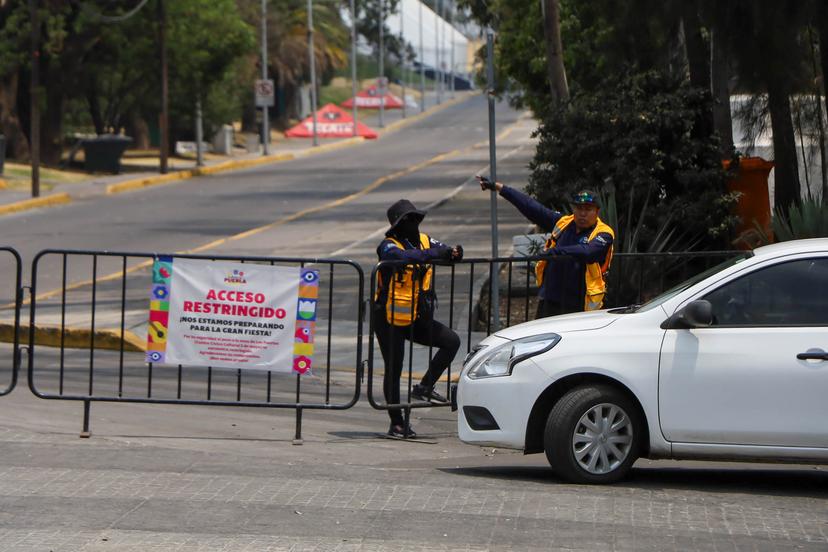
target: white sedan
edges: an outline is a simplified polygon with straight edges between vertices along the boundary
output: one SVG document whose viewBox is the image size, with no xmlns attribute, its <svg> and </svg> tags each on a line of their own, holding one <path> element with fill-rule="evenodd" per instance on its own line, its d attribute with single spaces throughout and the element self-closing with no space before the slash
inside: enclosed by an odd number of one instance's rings
<svg viewBox="0 0 828 552">
<path fill-rule="evenodd" d="M 714 459 L 828 463 L 828 238 L 787 242 L 758 248 L 747 259 L 734 259 L 689 280 L 641 306 L 545 318 L 504 329 L 486 338 L 468 354 L 456 391 L 459 436 L 465 443 L 521 449 L 526 453 L 544 452 L 556 473 L 573 482 L 605 483 L 623 479 L 637 458 Z"/>
</svg>

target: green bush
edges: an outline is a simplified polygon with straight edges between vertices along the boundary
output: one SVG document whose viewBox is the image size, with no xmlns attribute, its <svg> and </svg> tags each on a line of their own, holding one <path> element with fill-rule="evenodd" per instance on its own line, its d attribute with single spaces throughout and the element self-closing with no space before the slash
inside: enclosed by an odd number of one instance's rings
<svg viewBox="0 0 828 552">
<path fill-rule="evenodd" d="M 528 191 L 545 204 L 558 208 L 565 207 L 570 193 L 584 188 L 596 190 L 610 200 L 602 215 L 607 215 L 616 232 L 616 250 L 629 252 L 665 250 L 712 249 L 728 247 L 729 231 L 736 222 L 729 209 L 736 197 L 726 191 L 727 174 L 723 168 L 717 139 L 701 132 L 703 118 L 711 111 L 709 94 L 656 72 L 648 72 L 606 81 L 594 90 L 578 92 L 568 104 L 546 113 L 536 134 L 539 138 Z"/>
</svg>

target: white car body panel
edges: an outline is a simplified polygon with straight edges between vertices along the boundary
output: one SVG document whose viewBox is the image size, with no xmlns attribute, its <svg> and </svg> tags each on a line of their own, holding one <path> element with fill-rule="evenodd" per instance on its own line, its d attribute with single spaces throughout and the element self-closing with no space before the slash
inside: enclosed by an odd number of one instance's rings
<svg viewBox="0 0 828 552">
<path fill-rule="evenodd" d="M 550 350 L 516 365 L 511 376 L 471 379 L 465 369 L 461 375 L 457 393 L 459 436 L 463 442 L 524 449 L 528 419 L 538 397 L 554 382 L 571 375 L 585 373 L 602 375 L 624 384 L 641 404 L 648 425 L 650 457 L 745 459 L 828 462 L 828 361 L 798 360 L 796 354 L 816 347 L 828 351 L 828 327 L 712 327 L 687 330 L 661 329 L 660 325 L 677 310 L 725 283 L 755 269 L 798 258 L 828 255 L 828 238 L 783 243 L 756 249 L 754 256 L 718 272 L 680 292 L 655 307 L 628 314 L 616 314 L 604 311 L 557 316 L 509 327 L 482 342 L 497 343 L 547 333 L 558 333 L 562 340 Z M 468 425 L 462 411 L 464 405 L 487 407 L 501 428 L 494 431 L 474 431 Z"/>
</svg>

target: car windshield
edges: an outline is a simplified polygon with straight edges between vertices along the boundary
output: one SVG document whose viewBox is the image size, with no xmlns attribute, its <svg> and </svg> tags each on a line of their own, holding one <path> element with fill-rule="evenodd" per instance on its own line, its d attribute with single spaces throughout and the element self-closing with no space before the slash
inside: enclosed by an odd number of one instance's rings
<svg viewBox="0 0 828 552">
<path fill-rule="evenodd" d="M 690 278 L 678 285 L 666 291 L 630 312 L 643 312 L 656 307 L 699 282 L 714 274 L 739 263 L 752 256 L 752 251 L 742 256 L 737 256 L 729 259 Z"/>
</svg>

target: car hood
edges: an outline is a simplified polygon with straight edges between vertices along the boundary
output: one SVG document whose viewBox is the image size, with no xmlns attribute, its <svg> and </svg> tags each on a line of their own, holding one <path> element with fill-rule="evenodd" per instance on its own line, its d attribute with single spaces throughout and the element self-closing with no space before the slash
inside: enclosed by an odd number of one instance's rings
<svg viewBox="0 0 828 552">
<path fill-rule="evenodd" d="M 550 332 L 560 334 L 578 331 L 595 330 L 605 327 L 618 320 L 621 315 L 613 314 L 608 311 L 595 311 L 591 312 L 581 312 L 544 318 L 520 324 L 499 330 L 494 334 L 501 338 L 512 340 L 533 335 Z"/>
</svg>

